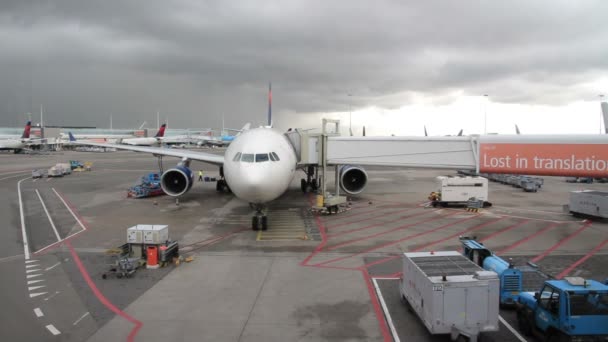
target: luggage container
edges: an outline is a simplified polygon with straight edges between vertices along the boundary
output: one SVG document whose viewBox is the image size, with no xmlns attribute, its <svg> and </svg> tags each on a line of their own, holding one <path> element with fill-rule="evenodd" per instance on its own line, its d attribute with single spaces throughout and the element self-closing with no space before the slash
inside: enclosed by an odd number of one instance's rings
<svg viewBox="0 0 608 342">
<path fill-rule="evenodd" d="M 433 206 L 446 206 L 450 204 L 457 204 L 466 205 L 471 198 L 478 200 L 483 201 L 484 207 L 492 205 L 488 201 L 488 180 L 483 177 L 453 177 L 439 176 L 436 178 L 437 186 L 436 199 L 432 201 Z"/>
<path fill-rule="evenodd" d="M 169 236 L 168 225 L 158 225 L 140 224 L 135 226 L 134 226 L 127 229 L 127 243 L 144 244 L 160 244 L 164 243 L 169 240 Z"/>
<path fill-rule="evenodd" d="M 585 190 L 580 191 L 571 191 L 570 193 L 568 209 L 571 214 L 576 217 L 583 216 L 602 218 L 608 218 L 608 192 Z"/>
<path fill-rule="evenodd" d="M 499 280 L 497 274 L 491 271 L 486 271 L 456 251 L 445 251 L 443 252 L 420 252 L 403 254 L 403 275 L 400 286 L 400 296 L 405 305 L 415 312 L 431 334 L 449 334 L 452 340 L 468 340 L 475 342 L 480 332 L 499 331 Z"/>
</svg>

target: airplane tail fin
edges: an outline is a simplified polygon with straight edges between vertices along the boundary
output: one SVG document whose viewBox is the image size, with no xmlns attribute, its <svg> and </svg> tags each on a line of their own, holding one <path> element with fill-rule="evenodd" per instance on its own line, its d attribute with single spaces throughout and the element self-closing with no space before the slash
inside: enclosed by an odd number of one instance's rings
<svg viewBox="0 0 608 342">
<path fill-rule="evenodd" d="M 461 129 L 457 135 L 458 136 L 462 136 L 463 134 L 463 129 Z"/>
<path fill-rule="evenodd" d="M 155 136 L 156 138 L 163 137 L 164 137 L 164 135 L 166 127 L 166 123 L 162 125 L 161 126 L 158 131 L 156 135 Z"/>
<path fill-rule="evenodd" d="M 69 141 L 72 142 L 76 142 L 76 139 L 72 133 L 73 132 L 68 132 L 69 137 Z"/>
<path fill-rule="evenodd" d="M 362 136 L 366 136 L 366 131 L 365 126 L 363 126 L 362 135 Z"/>
<path fill-rule="evenodd" d="M 517 124 L 515 126 L 516 134 L 519 135 L 521 134 Z"/>
<path fill-rule="evenodd" d="M 28 139 L 30 138 L 31 122 L 32 121 L 27 121 L 26 125 L 25 126 L 24 130 L 21 137 L 23 139 Z"/>
<path fill-rule="evenodd" d="M 424 128 L 424 132 L 426 138 L 428 135 L 427 130 L 425 125 Z"/>
<path fill-rule="evenodd" d="M 249 130 L 251 125 L 250 123 L 247 123 L 242 127 L 243 128 L 234 135 L 236 136 L 240 135 L 243 131 Z"/>
<path fill-rule="evenodd" d="M 608 104 L 607 102 L 603 102 L 602 101 L 601 106 L 603 117 L 604 123 L 605 133 L 608 134 Z"/>
</svg>

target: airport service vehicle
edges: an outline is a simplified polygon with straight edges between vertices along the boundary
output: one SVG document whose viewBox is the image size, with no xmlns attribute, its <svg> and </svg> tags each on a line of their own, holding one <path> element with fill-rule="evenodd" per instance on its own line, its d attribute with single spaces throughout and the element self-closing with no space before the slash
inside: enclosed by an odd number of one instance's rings
<svg viewBox="0 0 608 342">
<path fill-rule="evenodd" d="M 400 298 L 409 309 L 417 314 L 431 334 L 450 334 L 451 340 L 470 341 L 475 342 L 480 332 L 498 331 L 499 327 L 499 280 L 495 272 L 485 270 L 455 251 L 444 251 L 440 252 L 419 252 L 403 254 L 403 277 L 400 284 Z"/>
<path fill-rule="evenodd" d="M 571 214 L 576 217 L 587 216 L 587 217 L 604 218 L 608 218 L 608 192 L 588 190 L 584 190 L 580 191 L 571 191 L 570 193 L 568 209 Z"/>
<path fill-rule="evenodd" d="M 38 169 L 34 169 L 33 171 L 32 169 L 32 178 L 34 179 L 39 178 L 43 178 L 44 175 L 43 170 Z"/>
<path fill-rule="evenodd" d="M 59 164 L 58 164 L 52 167 L 48 169 L 47 177 L 63 177 L 64 173 L 63 167 Z"/>
<path fill-rule="evenodd" d="M 166 124 L 162 124 L 157 133 L 154 137 L 144 137 L 132 138 L 122 139 L 120 143 L 122 144 L 138 146 L 159 146 L 164 136 L 164 133 L 166 128 Z"/>
<path fill-rule="evenodd" d="M 580 277 L 567 277 L 562 280 L 549 280 L 545 282 L 540 291 L 535 293 L 527 292 L 521 294 L 517 303 L 517 314 L 519 329 L 526 335 L 537 335 L 547 341 L 572 342 L 603 342 L 608 341 L 608 286 L 593 280 L 587 280 Z"/>
<path fill-rule="evenodd" d="M 472 198 L 484 202 L 484 207 L 491 205 L 488 201 L 488 180 L 485 178 L 476 176 L 474 177 L 465 177 L 439 176 L 436 178 L 437 188 L 437 196 L 432 199 L 432 206 L 446 206 L 450 204 L 466 204 Z"/>
<path fill-rule="evenodd" d="M 461 237 L 460 240 L 463 247 L 463 255 L 476 264 L 489 271 L 493 271 L 497 273 L 500 281 L 500 304 L 512 306 L 517 302 L 521 293 L 527 291 L 533 291 L 539 288 L 548 277 L 543 273 L 534 265 L 515 266 L 496 255 L 482 244 L 473 238 L 465 237 Z"/>
</svg>

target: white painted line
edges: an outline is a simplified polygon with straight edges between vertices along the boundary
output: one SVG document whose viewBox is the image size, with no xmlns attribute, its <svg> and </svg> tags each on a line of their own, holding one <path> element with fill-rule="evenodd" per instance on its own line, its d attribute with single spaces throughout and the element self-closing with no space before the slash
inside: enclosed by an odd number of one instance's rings
<svg viewBox="0 0 608 342">
<path fill-rule="evenodd" d="M 374 284 L 376 292 L 381 303 L 382 308 L 384 312 L 386 320 L 388 324 L 391 331 L 391 333 L 395 342 L 400 342 L 400 340 L 395 328 L 391 317 L 378 285 L 378 284 L 375 278 L 371 278 Z"/>
<path fill-rule="evenodd" d="M 27 260 L 24 262 L 29 263 L 38 262 L 38 260 Z"/>
<path fill-rule="evenodd" d="M 26 275 L 26 278 L 29 279 L 35 277 L 41 276 L 43 274 L 29 274 L 31 275 Z"/>
<path fill-rule="evenodd" d="M 76 325 L 83 319 L 88 315 L 89 315 L 89 312 L 87 312 L 84 314 L 77 320 L 73 323 L 74 327 Z"/>
<path fill-rule="evenodd" d="M 21 191 L 20 186 L 22 181 L 23 181 L 30 178 L 30 177 L 22 179 L 18 182 L 18 194 L 19 204 L 21 223 L 22 234 L 22 238 L 24 250 L 24 254 L 26 262 L 30 259 L 30 255 L 27 236 L 25 225 L 23 205 Z"/>
<path fill-rule="evenodd" d="M 29 285 L 44 281 L 44 279 L 39 279 L 37 280 L 33 280 L 27 281 L 27 285 Z"/>
<path fill-rule="evenodd" d="M 522 342 L 527 342 L 527 340 L 523 337 L 505 320 L 499 314 L 499 319 L 514 335 L 517 338 Z"/>
<path fill-rule="evenodd" d="M 21 173 L 29 173 L 29 171 L 25 170 L 21 170 L 19 171 L 12 171 L 8 172 L 0 173 L 0 176 L 3 176 L 12 174 Z"/>
<path fill-rule="evenodd" d="M 39 265 L 35 265 L 31 264 L 33 265 L 26 265 L 26 269 L 29 268 L 35 267 L 39 267 Z"/>
<path fill-rule="evenodd" d="M 70 207 L 63 198 L 64 197 L 60 196 L 58 192 L 53 188 L 52 189 L 55 193 L 57 197 L 61 200 L 68 210 L 76 220 L 83 229 L 84 230 L 86 230 L 86 228 L 80 220 L 75 214 Z"/>
<path fill-rule="evenodd" d="M 61 238 L 54 223 L 40 194 L 37 188 L 35 191 L 39 198 L 45 212 L 48 218 L 51 225 L 56 236 L 58 241 L 61 241 Z"/>
<path fill-rule="evenodd" d="M 49 293 L 47 292 L 41 292 L 39 293 L 30 293 L 30 298 L 32 298 L 42 295 Z"/>
<path fill-rule="evenodd" d="M 30 270 L 26 270 L 26 274 L 29 273 L 41 271 L 41 269 L 28 269 Z"/>
<path fill-rule="evenodd" d="M 37 317 L 39 318 L 43 316 L 44 316 L 44 315 L 40 308 L 35 308 L 34 311 Z"/>
<path fill-rule="evenodd" d="M 61 264 L 61 262 L 57 262 L 57 263 L 47 268 L 45 268 L 45 271 L 48 271 L 56 267 Z"/>
<path fill-rule="evenodd" d="M 44 298 L 44 301 L 47 301 L 61 292 L 57 291 L 55 293 L 46 298 Z"/>
<path fill-rule="evenodd" d="M 40 286 L 36 286 L 28 287 L 28 291 L 32 291 L 40 288 L 47 287 L 44 285 L 38 285 Z"/>
<path fill-rule="evenodd" d="M 12 176 L 1 178 L 0 177 L 0 181 L 9 179 L 14 178 L 21 177 L 25 174 L 27 173 L 23 173 L 21 174 L 20 174 Z"/>
<path fill-rule="evenodd" d="M 57 329 L 51 324 L 49 325 L 47 325 L 46 328 L 54 335 L 59 335 L 61 332 Z"/>
</svg>

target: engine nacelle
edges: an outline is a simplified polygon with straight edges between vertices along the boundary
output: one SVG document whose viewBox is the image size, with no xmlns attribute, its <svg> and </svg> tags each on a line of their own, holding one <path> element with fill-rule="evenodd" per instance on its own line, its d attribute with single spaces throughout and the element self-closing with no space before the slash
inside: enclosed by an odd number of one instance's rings
<svg viewBox="0 0 608 342">
<path fill-rule="evenodd" d="M 164 172 L 161 177 L 161 187 L 165 193 L 171 196 L 180 196 L 189 191 L 193 184 L 193 175 L 192 171 L 188 168 L 184 166 L 178 166 Z"/>
<path fill-rule="evenodd" d="M 361 193 L 364 189 L 367 183 L 368 176 L 364 169 L 359 166 L 345 165 L 340 168 L 339 180 L 340 184 L 340 188 L 345 192 L 351 195 L 355 195 Z"/>
</svg>

